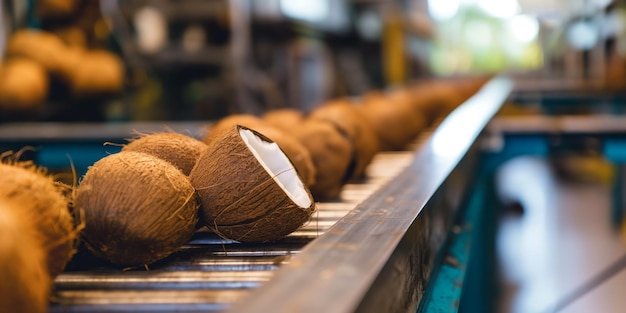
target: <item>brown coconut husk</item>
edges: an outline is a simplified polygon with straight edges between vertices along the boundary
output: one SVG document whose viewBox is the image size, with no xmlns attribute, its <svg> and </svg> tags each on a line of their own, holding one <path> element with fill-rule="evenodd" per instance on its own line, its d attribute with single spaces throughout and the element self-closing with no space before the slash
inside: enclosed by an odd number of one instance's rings
<svg viewBox="0 0 626 313">
<path fill-rule="evenodd" d="M 324 200 L 335 199 L 339 197 L 342 186 L 353 174 L 355 166 L 355 160 L 353 157 L 353 148 L 348 135 L 330 123 L 316 120 L 308 120 L 294 133 L 295 137 L 306 147 L 310 154 L 316 169 L 316 176 L 315 183 L 311 188 L 311 192 L 316 200 Z"/>
<path fill-rule="evenodd" d="M 121 151 L 132 151 L 146 153 L 152 155 L 169 162 L 175 166 L 186 175 L 190 173 L 201 153 L 207 146 L 202 142 L 196 139 L 179 133 L 169 132 L 147 134 L 131 140 L 128 144 L 123 147 Z"/>
<path fill-rule="evenodd" d="M 78 27 L 74 26 L 69 26 L 65 27 L 59 27 L 50 31 L 60 38 L 66 45 L 75 47 L 86 48 L 88 45 L 88 41 L 87 35 L 84 30 Z"/>
<path fill-rule="evenodd" d="M 293 164 L 296 170 L 301 177 L 306 186 L 311 187 L 315 182 L 316 170 L 308 150 L 294 137 L 288 133 L 268 125 L 257 125 L 250 129 L 252 129 L 262 134 L 277 143 Z"/>
<path fill-rule="evenodd" d="M 418 134 L 427 127 L 427 122 L 422 113 L 414 108 L 411 104 L 411 95 L 403 91 L 397 91 L 386 95 L 379 93 L 371 93 L 365 96 L 363 100 L 363 104 L 360 108 L 373 127 L 379 138 L 380 142 L 381 150 L 400 150 L 404 149 L 406 145 L 416 138 Z"/>
<path fill-rule="evenodd" d="M 0 72 L 0 109 L 21 112 L 25 111 L 30 112 L 35 111 L 41 108 L 48 94 L 49 82 L 48 75 L 43 67 L 34 61 L 24 58 L 14 58 L 7 61 Z"/>
<path fill-rule="evenodd" d="M 297 182 L 310 200 L 309 207 L 301 207 L 295 203 L 277 183 L 274 175 L 266 171 L 243 140 L 240 130 L 249 130 L 262 141 L 271 142 L 266 136 L 242 126 L 234 126 L 217 134 L 200 158 L 190 175 L 191 182 L 197 190 L 202 204 L 201 213 L 204 223 L 219 235 L 225 238 L 245 242 L 262 242 L 279 240 L 300 227 L 309 220 L 315 209 L 314 202 L 307 187 L 301 181 Z M 294 174 L 295 169 L 291 166 L 276 175 Z M 285 155 L 277 155 L 276 158 L 283 158 L 288 163 Z"/>
<path fill-rule="evenodd" d="M 431 102 L 435 104 L 435 108 L 436 118 L 439 119 L 444 118 L 471 96 L 471 95 L 463 92 L 450 81 L 430 81 L 417 88 L 420 96 L 430 99 Z"/>
<path fill-rule="evenodd" d="M 304 114 L 299 110 L 291 108 L 283 108 L 269 111 L 264 114 L 262 118 L 264 122 L 274 127 L 287 132 L 291 131 L 296 128 L 303 122 L 304 118 Z"/>
<path fill-rule="evenodd" d="M 46 254 L 47 266 L 51 277 L 56 277 L 64 268 L 76 250 L 77 229 L 75 229 L 74 222 L 69 210 L 69 201 L 64 195 L 67 187 L 54 182 L 53 178 L 47 175 L 44 169 L 38 168 L 30 163 L 24 162 L 20 163 L 11 161 L 4 156 L 4 160 L 0 165 L 0 199 L 8 204 L 14 205 L 26 212 L 31 212 L 36 226 L 39 231 Z"/>
<path fill-rule="evenodd" d="M 46 251 L 43 246 L 40 232 L 35 224 L 37 218 L 33 213 L 26 210 L 14 203 L 6 203 L 0 198 L 0 272 L 3 276 L 0 280 L 0 306 L 3 311 L 19 313 L 42 313 L 47 312 L 49 295 L 52 282 L 48 268 Z"/>
<path fill-rule="evenodd" d="M 361 178 L 365 173 L 366 168 L 371 162 L 373 158 L 380 148 L 379 139 L 370 121 L 364 116 L 362 112 L 356 105 L 349 101 L 344 99 L 338 99 L 323 104 L 314 110 L 309 114 L 308 118 L 329 122 L 341 129 L 347 134 L 354 148 L 355 168 L 351 178 Z"/>
<path fill-rule="evenodd" d="M 293 164 L 307 186 L 311 186 L 315 181 L 315 168 L 308 153 L 304 147 L 292 136 L 267 123 L 263 120 L 253 115 L 247 114 L 235 114 L 226 117 L 220 120 L 210 127 L 206 136 L 204 137 L 203 142 L 210 143 L 216 135 L 224 131 L 237 125 L 243 126 L 260 132 L 274 141 L 281 147 Z"/>
<path fill-rule="evenodd" d="M 263 121 L 259 118 L 253 115 L 249 114 L 234 114 L 225 117 L 219 120 L 209 127 L 206 135 L 203 139 L 204 143 L 208 144 L 213 140 L 216 135 L 221 133 L 226 130 L 231 128 L 237 125 L 239 125 L 254 129 L 257 126 L 261 126 L 265 125 Z"/>
<path fill-rule="evenodd" d="M 122 152 L 105 157 L 91 166 L 77 189 L 75 204 L 75 210 L 82 213 L 85 227 L 81 236 L 86 246 L 95 256 L 103 258 L 115 264 L 126 266 L 136 266 L 153 263 L 170 255 L 191 238 L 196 229 L 198 206 L 197 196 L 193 187 L 186 176 L 169 162 L 147 154 L 129 151 Z"/>
</svg>

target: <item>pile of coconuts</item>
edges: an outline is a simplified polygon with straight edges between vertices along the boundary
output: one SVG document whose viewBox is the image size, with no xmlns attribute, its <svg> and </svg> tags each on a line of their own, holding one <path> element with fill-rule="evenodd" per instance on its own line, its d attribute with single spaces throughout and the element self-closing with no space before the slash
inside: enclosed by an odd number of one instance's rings
<svg viewBox="0 0 626 313">
<path fill-rule="evenodd" d="M 99 98 L 118 94 L 122 90 L 124 81 L 124 65 L 120 58 L 114 53 L 107 51 L 108 29 L 101 15 L 98 0 L 34 0 L 35 15 L 43 29 L 20 29 L 9 35 L 3 60 L 0 65 L 0 112 L 15 115 L 33 116 L 44 111 L 46 102 L 50 100 L 72 101 Z"/>
</svg>

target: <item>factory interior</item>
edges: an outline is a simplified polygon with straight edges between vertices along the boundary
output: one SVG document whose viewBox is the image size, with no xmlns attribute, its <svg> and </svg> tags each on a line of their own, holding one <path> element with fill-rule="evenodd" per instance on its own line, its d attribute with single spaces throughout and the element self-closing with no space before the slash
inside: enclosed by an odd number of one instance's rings
<svg viewBox="0 0 626 313">
<path fill-rule="evenodd" d="M 0 311 L 20 313 L 155 312 L 224 312 L 331 313 L 376 312 L 551 313 L 626 312 L 626 0 L 0 0 Z"/>
</svg>

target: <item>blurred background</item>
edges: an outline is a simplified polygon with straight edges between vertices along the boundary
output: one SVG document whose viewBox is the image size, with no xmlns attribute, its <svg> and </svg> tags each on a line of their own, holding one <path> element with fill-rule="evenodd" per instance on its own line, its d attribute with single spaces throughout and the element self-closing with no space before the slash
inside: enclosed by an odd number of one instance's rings
<svg viewBox="0 0 626 313">
<path fill-rule="evenodd" d="M 609 113 L 624 114 L 626 83 L 626 1 L 596 0 L 0 0 L 0 123 L 31 122 L 213 121 L 235 113 L 261 114 L 273 109 L 295 108 L 307 113 L 326 100 L 344 97 L 358 97 L 375 90 L 391 90 L 434 79 L 455 80 L 507 75 L 516 83 L 510 100 L 500 112 L 501 116 Z M 502 283 L 497 298 L 499 312 L 540 312 L 590 280 L 626 251 L 615 225 L 611 225 L 609 200 L 615 169 L 600 155 L 598 140 L 578 137 L 576 141 L 553 143 L 569 147 L 543 160 L 531 159 L 516 160 L 501 170 L 498 182 L 504 199 L 513 199 L 501 220 L 497 241 Z M 626 280 L 623 269 L 617 278 L 586 296 L 563 312 L 623 312 L 626 300 L 622 295 Z"/>
<path fill-rule="evenodd" d="M 10 50 L 12 37 L 25 29 L 39 29 L 55 35 L 62 40 L 63 46 L 43 40 L 36 43 L 42 50 L 107 50 L 119 59 L 118 73 L 111 73 L 109 89 L 80 92 L 52 70 L 50 87 L 45 94 L 25 102 L 0 100 L 1 120 L 74 121 L 149 120 L 197 120 L 216 119 L 232 113 L 259 114 L 273 108 L 294 107 L 306 111 L 326 99 L 343 96 L 359 96 L 370 90 L 391 88 L 421 79 L 478 76 L 505 72 L 516 76 L 519 90 L 558 89 L 621 90 L 626 48 L 626 16 L 623 3 L 606 0 L 410 0 L 378 1 L 356 0 L 151 0 L 57 0 L 2 0 L 0 44 L 6 70 L 7 56 L 24 52 Z M 79 59 L 75 53 L 60 52 L 60 59 Z M 88 74 L 83 74 L 83 85 L 90 85 Z"/>
</svg>

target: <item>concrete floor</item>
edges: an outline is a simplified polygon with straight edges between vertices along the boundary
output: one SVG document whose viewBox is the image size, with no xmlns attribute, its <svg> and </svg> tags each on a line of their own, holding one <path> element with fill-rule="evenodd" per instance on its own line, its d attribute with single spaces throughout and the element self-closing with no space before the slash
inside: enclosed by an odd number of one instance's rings
<svg viewBox="0 0 626 313">
<path fill-rule="evenodd" d="M 552 308 L 570 294 L 626 254 L 626 244 L 611 226 L 610 217 L 610 192 L 608 186 L 596 183 L 564 180 L 557 177 L 548 163 L 540 159 L 524 158 L 511 161 L 501 169 L 499 177 L 499 191 L 504 200 L 518 201 L 524 209 L 523 213 L 509 213 L 503 218 L 497 241 L 503 287 L 499 307 L 499 312 L 530 313 L 555 312 Z M 608 313 L 626 312 L 626 269 L 622 269 L 603 283 L 575 300 L 558 312 L 577 313 L 599 312 Z"/>
</svg>

